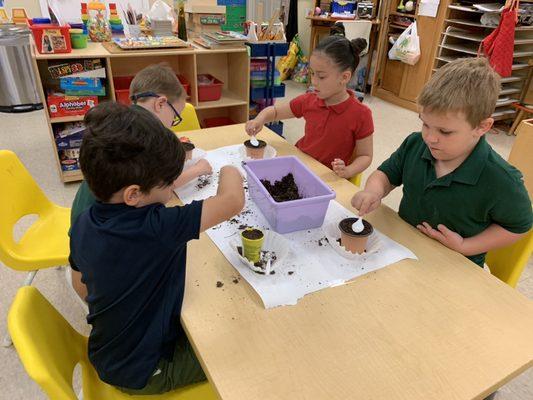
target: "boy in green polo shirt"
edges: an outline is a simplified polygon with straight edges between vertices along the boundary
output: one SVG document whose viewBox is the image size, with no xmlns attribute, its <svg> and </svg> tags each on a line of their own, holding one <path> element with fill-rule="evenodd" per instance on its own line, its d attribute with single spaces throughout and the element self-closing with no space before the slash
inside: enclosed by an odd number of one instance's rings
<svg viewBox="0 0 533 400">
<path fill-rule="evenodd" d="M 524 186 L 521 173 L 500 157 L 487 142 L 484 135 L 490 130 L 494 121 L 492 117 L 500 89 L 500 78 L 484 58 L 457 59 L 439 69 L 425 86 L 418 99 L 421 119 L 423 123 L 422 132 L 416 132 L 407 137 L 400 147 L 369 178 L 363 191 L 356 193 L 352 199 L 352 204 L 362 216 L 376 209 L 383 198 L 398 186 L 403 185 L 403 195 L 398 214 L 406 221 L 431 238 L 464 255 L 477 264 L 483 267 L 486 251 L 510 245 L 521 238 L 532 226 L 533 217 L 530 198 Z"/>
</svg>

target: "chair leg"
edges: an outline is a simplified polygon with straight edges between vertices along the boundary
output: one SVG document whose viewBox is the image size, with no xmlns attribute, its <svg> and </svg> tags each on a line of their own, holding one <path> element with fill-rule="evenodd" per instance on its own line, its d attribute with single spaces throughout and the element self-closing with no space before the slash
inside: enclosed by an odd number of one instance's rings
<svg viewBox="0 0 533 400">
<path fill-rule="evenodd" d="M 26 277 L 21 287 L 26 286 L 30 286 L 32 283 L 38 271 L 39 270 L 33 270 L 35 271 L 30 271 Z M 13 344 L 10 335 L 8 331 L 7 331 L 5 335 L 1 344 L 1 346 L 6 348 L 11 346 Z"/>
<path fill-rule="evenodd" d="M 507 134 L 508 134 L 508 136 L 514 135 L 516 129 L 520 123 L 524 118 L 525 111 L 524 110 L 520 110 L 515 118 L 515 119 L 512 125 Z"/>
</svg>

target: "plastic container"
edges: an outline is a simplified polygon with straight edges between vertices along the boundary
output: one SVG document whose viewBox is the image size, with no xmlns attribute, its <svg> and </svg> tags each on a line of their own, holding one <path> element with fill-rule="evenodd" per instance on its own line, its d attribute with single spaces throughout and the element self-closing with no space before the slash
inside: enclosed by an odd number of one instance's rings
<svg viewBox="0 0 533 400">
<path fill-rule="evenodd" d="M 115 92 L 116 101 L 126 105 L 130 105 L 131 101 L 129 97 L 129 88 L 132 80 L 135 77 L 131 76 L 125 76 L 123 77 L 114 77 L 113 80 Z"/>
<path fill-rule="evenodd" d="M 223 82 L 209 74 L 205 74 L 201 75 L 198 75 L 198 102 L 212 101 L 216 101 L 220 99 L 222 94 Z M 201 83 L 204 81 L 208 81 L 213 82 L 207 84 Z"/>
<path fill-rule="evenodd" d="M 190 82 L 185 77 L 181 75 L 177 75 L 178 80 L 179 80 L 188 96 L 190 96 Z"/>
<path fill-rule="evenodd" d="M 87 47 L 88 37 L 87 35 L 83 33 L 83 29 L 70 29 L 70 33 L 71 43 L 73 49 L 82 49 Z"/>
<path fill-rule="evenodd" d="M 227 117 L 215 117 L 211 118 L 208 118 L 204 119 L 204 128 L 208 128 L 231 125 L 236 124 L 231 118 Z"/>
<path fill-rule="evenodd" d="M 72 49 L 69 31 L 71 27 L 67 25 L 62 26 L 50 24 L 35 24 L 31 21 L 28 21 L 28 23 L 33 35 L 36 47 L 39 53 L 43 54 L 47 54 L 70 53 Z"/>
<path fill-rule="evenodd" d="M 243 167 L 246 171 L 250 195 L 269 223 L 272 229 L 279 233 L 287 233 L 301 230 L 317 228 L 323 224 L 330 200 L 335 199 L 335 193 L 295 156 L 286 156 L 267 159 L 247 161 L 243 163 Z M 303 199 L 277 203 L 261 183 L 260 179 L 266 179 L 272 182 L 278 180 L 290 173 L 292 173 Z"/>
<path fill-rule="evenodd" d="M 341 14 L 345 13 L 354 14 L 357 2 L 355 1 L 333 0 L 331 4 L 331 12 L 334 13 L 341 13 Z"/>
<path fill-rule="evenodd" d="M 108 18 L 105 4 L 97 2 L 88 2 L 88 17 L 87 24 L 89 36 L 92 42 L 109 42 L 112 38 L 112 34 Z"/>
</svg>

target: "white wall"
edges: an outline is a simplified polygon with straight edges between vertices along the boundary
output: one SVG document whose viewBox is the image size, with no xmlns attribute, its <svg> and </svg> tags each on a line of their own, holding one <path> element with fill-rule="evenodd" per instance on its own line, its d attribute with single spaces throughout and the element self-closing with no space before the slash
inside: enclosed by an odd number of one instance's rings
<svg viewBox="0 0 533 400">
<path fill-rule="evenodd" d="M 308 11 L 314 8 L 315 0 L 298 0 L 298 27 L 301 46 L 306 56 L 309 56 L 310 32 L 310 21 L 305 18 Z"/>
<path fill-rule="evenodd" d="M 27 13 L 30 18 L 37 17 L 41 17 L 41 12 L 39 2 L 39 0 L 4 0 L 4 6 L 8 12 L 9 16 L 11 16 L 11 8 L 16 7 L 21 7 L 25 8 Z"/>
</svg>

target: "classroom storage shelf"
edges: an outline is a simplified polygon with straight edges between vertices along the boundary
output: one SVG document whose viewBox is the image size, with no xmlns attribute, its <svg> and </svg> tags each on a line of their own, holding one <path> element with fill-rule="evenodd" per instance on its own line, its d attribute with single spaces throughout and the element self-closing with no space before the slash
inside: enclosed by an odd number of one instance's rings
<svg viewBox="0 0 533 400">
<path fill-rule="evenodd" d="M 479 47 L 482 41 L 486 37 L 494 30 L 496 26 L 489 26 L 482 23 L 481 18 L 483 11 L 478 10 L 474 7 L 454 3 L 448 4 L 444 18 L 441 35 L 433 66 L 433 72 L 450 62 L 458 58 L 469 57 L 477 57 Z M 525 84 L 529 66 L 527 62 L 533 55 L 533 26 L 516 26 L 513 59 L 512 75 L 501 79 L 502 87 L 495 111 L 492 117 L 497 120 L 514 119 L 516 112 L 512 104 L 519 101 L 521 97 L 526 95 L 529 89 Z"/>
<path fill-rule="evenodd" d="M 249 96 L 250 102 L 255 101 L 263 101 L 265 106 L 269 106 L 273 104 L 275 98 L 280 98 L 285 96 L 285 84 L 275 85 L 276 57 L 286 56 L 289 45 L 288 43 L 277 43 L 269 42 L 267 43 L 247 43 L 251 59 L 266 59 L 266 66 L 265 77 L 266 75 L 265 85 L 260 87 L 251 87 Z M 283 122 L 276 121 L 266 125 L 272 130 L 281 136 L 283 132 Z"/>
<path fill-rule="evenodd" d="M 81 50 L 75 50 L 67 54 L 40 54 L 33 50 L 33 63 L 43 104 L 47 104 L 46 99 L 46 88 L 57 86 L 57 82 L 50 78 L 48 67 L 50 62 L 57 63 L 62 61 L 66 63 L 75 60 L 101 59 L 105 67 L 106 75 L 105 82 L 106 96 L 99 98 L 99 102 L 107 100 L 116 100 L 113 79 L 119 77 L 131 77 L 148 65 L 166 63 L 178 74 L 185 78 L 190 83 L 190 94 L 188 100 L 196 109 L 200 123 L 204 127 L 204 120 L 212 118 L 228 118 L 237 123 L 243 123 L 248 120 L 250 91 L 249 86 L 249 59 L 246 47 L 238 48 L 209 50 L 196 48 L 159 50 L 155 51 L 133 51 L 116 53 L 110 53 L 99 43 L 89 43 L 88 48 Z M 214 101 L 199 102 L 197 78 L 198 74 L 210 74 L 224 83 L 221 99 Z M 83 121 L 84 115 L 51 118 L 46 106 L 46 116 L 52 141 L 57 150 L 56 142 L 54 136 L 54 126 L 71 122 Z M 62 170 L 58 152 L 55 151 L 58 170 L 63 182 L 79 181 L 84 178 L 79 170 L 67 171 Z"/>
</svg>

